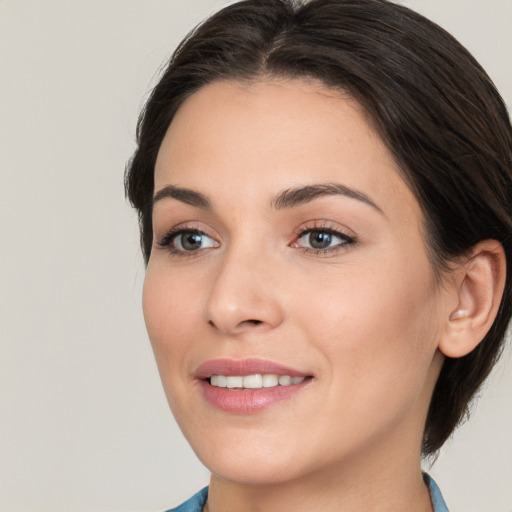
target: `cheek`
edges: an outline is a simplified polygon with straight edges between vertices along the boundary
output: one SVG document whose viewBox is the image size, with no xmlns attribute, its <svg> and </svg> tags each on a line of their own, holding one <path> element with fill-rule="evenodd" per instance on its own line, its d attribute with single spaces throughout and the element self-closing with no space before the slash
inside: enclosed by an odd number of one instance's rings
<svg viewBox="0 0 512 512">
<path fill-rule="evenodd" d="M 170 364 L 175 368 L 183 368 L 183 359 L 186 354 L 185 349 L 189 344 L 190 332 L 198 322 L 198 306 L 199 297 L 195 281 L 183 282 L 178 272 L 174 274 L 160 270 L 158 266 L 153 266 L 149 263 L 146 274 L 143 291 L 143 311 L 147 330 L 160 371 L 168 368 Z M 167 375 L 162 375 L 163 380 Z"/>
<path fill-rule="evenodd" d="M 407 267 L 406 263 L 396 258 L 392 261 L 381 260 L 379 265 L 372 268 L 366 265 L 364 274 L 357 275 L 351 269 L 325 281 L 326 285 L 322 291 L 312 286 L 305 294 L 309 299 L 298 304 L 303 313 L 301 317 L 310 337 L 330 363 L 334 378 L 343 381 L 343 386 L 355 381 L 358 393 L 372 386 L 374 392 L 385 392 L 386 387 L 403 385 L 420 386 L 428 371 L 437 346 L 438 328 L 436 317 L 437 294 L 432 285 L 430 267 L 427 261 Z"/>
<path fill-rule="evenodd" d="M 153 265 L 149 263 L 146 274 L 143 291 L 143 309 L 145 322 L 165 394 L 169 405 L 178 424 L 182 425 L 190 415 L 187 411 L 188 405 L 193 399 L 194 387 L 190 385 L 191 381 L 190 370 L 190 360 L 197 348 L 193 341 L 198 339 L 198 331 L 201 302 L 199 291 L 200 282 L 196 280 L 186 279 L 183 272 L 169 272 L 165 265 Z"/>
</svg>

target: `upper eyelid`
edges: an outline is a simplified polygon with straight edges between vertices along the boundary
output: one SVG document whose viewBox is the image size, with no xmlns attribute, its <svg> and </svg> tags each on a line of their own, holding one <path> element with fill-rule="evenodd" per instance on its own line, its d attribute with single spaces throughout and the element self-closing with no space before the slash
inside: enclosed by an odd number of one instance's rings
<svg viewBox="0 0 512 512">
<path fill-rule="evenodd" d="M 349 228 L 336 222 L 329 220 L 319 219 L 315 219 L 303 223 L 297 228 L 294 231 L 295 236 L 301 236 L 307 232 L 316 231 L 323 231 L 341 235 L 350 238 L 355 238 L 356 234 Z"/>
<path fill-rule="evenodd" d="M 297 232 L 296 234 L 298 237 L 302 237 L 306 234 L 313 232 L 322 232 L 343 236 L 341 237 L 353 238 L 352 236 L 342 230 L 333 228 L 321 227 L 312 227 L 314 228 L 309 228 L 303 229 Z"/>
<path fill-rule="evenodd" d="M 191 221 L 175 222 L 166 222 L 167 227 L 161 226 L 163 227 L 157 228 L 154 224 L 153 231 L 153 235 L 155 239 L 160 238 L 160 239 L 166 236 L 170 233 L 175 233 L 183 231 L 195 231 L 203 233 L 210 237 L 214 237 L 213 233 L 216 232 L 202 221 L 196 220 L 189 220 Z M 159 233 L 164 233 L 160 236 Z"/>
</svg>

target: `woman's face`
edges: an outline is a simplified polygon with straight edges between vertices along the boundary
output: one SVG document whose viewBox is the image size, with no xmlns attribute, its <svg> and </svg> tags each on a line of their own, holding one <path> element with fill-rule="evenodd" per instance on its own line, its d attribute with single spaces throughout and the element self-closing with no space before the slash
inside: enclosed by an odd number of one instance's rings
<svg viewBox="0 0 512 512">
<path fill-rule="evenodd" d="M 442 288 L 435 285 L 422 234 L 422 215 L 417 201 L 398 174 L 396 163 L 353 100 L 318 84 L 299 80 L 258 82 L 248 86 L 229 81 L 210 84 L 191 96 L 177 112 L 160 149 L 155 169 L 154 242 L 147 270 L 143 298 L 145 319 L 168 401 L 179 425 L 201 460 L 219 477 L 239 482 L 260 483 L 290 480 L 316 471 L 364 465 L 367 469 L 412 457 L 418 459 L 425 415 L 442 358 L 437 350 L 446 315 L 446 298 Z"/>
</svg>

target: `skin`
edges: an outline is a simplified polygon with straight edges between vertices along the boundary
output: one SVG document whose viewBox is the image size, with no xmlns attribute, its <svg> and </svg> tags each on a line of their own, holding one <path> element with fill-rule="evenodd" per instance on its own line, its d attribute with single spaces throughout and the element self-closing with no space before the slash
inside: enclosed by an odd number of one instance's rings
<svg viewBox="0 0 512 512">
<path fill-rule="evenodd" d="M 209 84 L 191 96 L 178 111 L 161 145 L 155 169 L 155 194 L 170 185 L 198 191 L 209 199 L 210 208 L 197 207 L 170 196 L 156 201 L 153 214 L 154 244 L 147 269 L 143 298 L 145 320 L 168 401 L 176 419 L 195 452 L 212 473 L 208 503 L 210 512 L 233 510 L 242 511 L 432 511 L 430 500 L 420 472 L 420 447 L 427 408 L 444 358 L 438 348 L 450 315 L 457 306 L 451 285 L 437 286 L 424 244 L 423 219 L 417 200 L 400 177 L 391 154 L 373 130 L 356 102 L 313 81 L 264 80 L 247 85 L 229 81 Z M 256 413 L 243 415 L 224 412 L 205 402 L 195 372 L 202 363 L 215 358 L 241 359 L 251 357 L 264 358 L 299 370 L 314 377 L 297 395 Z M 325 195 L 299 205 L 276 209 L 271 200 L 285 189 L 333 182 L 363 193 L 376 205 L 343 195 Z M 172 228 L 196 229 L 206 233 L 202 247 L 188 252 L 158 245 Z M 353 244 L 336 238 L 328 251 L 311 251 L 307 246 L 309 238 L 300 231 L 334 229 L 355 239 Z"/>
</svg>

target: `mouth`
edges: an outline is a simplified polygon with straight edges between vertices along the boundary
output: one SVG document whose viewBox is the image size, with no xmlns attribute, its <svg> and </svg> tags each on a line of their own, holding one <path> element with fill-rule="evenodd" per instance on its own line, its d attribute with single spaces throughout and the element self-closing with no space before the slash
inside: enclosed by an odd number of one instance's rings
<svg viewBox="0 0 512 512">
<path fill-rule="evenodd" d="M 256 359 L 247 359 L 245 360 L 215 360 L 209 361 L 200 366 L 195 376 L 200 382 L 204 397 L 209 404 L 222 411 L 240 414 L 251 414 L 267 408 L 279 402 L 293 398 L 313 380 L 314 375 L 268 361 Z"/>
<path fill-rule="evenodd" d="M 213 375 L 207 380 L 210 385 L 221 388 L 234 389 L 252 389 L 273 388 L 279 386 L 287 386 L 299 384 L 309 377 L 304 376 L 300 377 L 292 377 L 289 375 L 267 374 L 253 374 L 251 375 L 240 376 L 226 375 Z"/>
</svg>

